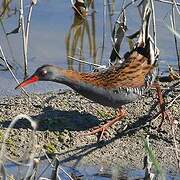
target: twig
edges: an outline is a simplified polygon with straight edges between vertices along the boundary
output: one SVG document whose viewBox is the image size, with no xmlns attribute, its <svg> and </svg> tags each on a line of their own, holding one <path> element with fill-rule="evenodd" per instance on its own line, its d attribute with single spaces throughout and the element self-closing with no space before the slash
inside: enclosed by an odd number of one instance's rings
<svg viewBox="0 0 180 180">
<path fill-rule="evenodd" d="M 106 14 L 107 10 L 106 7 L 107 9 L 107 4 L 106 0 L 104 0 L 103 11 L 103 35 L 102 48 L 100 62 L 101 65 L 102 63 L 102 62 L 104 51 L 105 42 L 106 34 L 106 26 L 107 12 Z"/>
<path fill-rule="evenodd" d="M 157 48 L 156 43 L 157 45 L 156 39 L 157 41 L 156 34 L 156 21 L 155 16 L 156 18 L 155 14 L 154 1 L 152 0 L 150 0 L 152 11 L 152 16 L 153 22 L 152 20 L 153 24 L 152 22 L 153 26 L 153 36 L 154 44 L 153 42 L 154 47 L 154 51 L 155 55 L 157 53 L 156 50 L 156 46 Z"/>
<path fill-rule="evenodd" d="M 110 60 L 109 64 L 113 64 L 117 63 L 117 57 L 120 61 L 121 57 L 119 53 L 121 44 L 123 40 L 125 33 L 127 29 L 126 20 L 125 10 L 120 14 L 119 15 L 117 19 L 113 28 L 111 39 L 113 48 L 111 52 L 110 58 L 109 62 Z M 125 1 L 125 0 L 123 2 L 122 8 L 123 8 Z"/>
<path fill-rule="evenodd" d="M 25 37 L 26 42 L 25 47 L 26 45 L 26 52 L 28 48 L 29 33 L 30 25 L 30 23 L 32 15 L 32 11 L 35 4 L 36 6 L 37 0 L 32 0 L 29 10 L 28 16 L 27 19 L 27 24 L 25 33 L 27 33 L 25 35 L 26 39 Z"/>
<path fill-rule="evenodd" d="M 88 8 L 92 5 L 92 3 L 95 1 L 93 0 L 89 0 L 88 2 L 87 0 Z"/>
<path fill-rule="evenodd" d="M 20 20 L 22 31 L 23 45 L 23 49 L 24 63 L 24 78 L 26 78 L 28 74 L 27 69 L 27 55 L 26 40 L 25 25 L 24 15 L 24 11 L 23 8 L 24 8 L 23 4 L 23 0 L 20 0 Z"/>
<path fill-rule="evenodd" d="M 16 61 L 13 53 L 13 49 L 12 48 L 9 40 L 4 26 L 2 19 L 0 17 L 0 21 L 3 31 L 4 32 L 7 43 L 7 44 L 9 48 L 10 53 L 13 61 L 14 62 L 20 66 L 22 68 L 20 64 Z"/>
<path fill-rule="evenodd" d="M 175 128 L 176 124 L 174 125 L 172 125 L 172 129 L 173 139 L 174 147 L 174 151 L 176 155 L 177 163 L 178 169 L 180 169 L 180 159 L 178 151 L 178 147 L 176 142 L 175 133 Z"/>
<path fill-rule="evenodd" d="M 8 176 L 5 168 L 3 164 L 0 164 L 0 179 L 4 180 L 8 180 Z"/>
<path fill-rule="evenodd" d="M 74 4 L 76 4 L 72 1 L 74 0 L 71 0 L 71 2 L 72 6 L 77 13 L 81 16 L 81 18 L 85 20 L 86 19 L 81 13 L 78 9 Z"/>
<path fill-rule="evenodd" d="M 155 0 L 155 1 L 168 4 L 172 4 L 170 5 L 175 4 L 173 2 L 165 0 Z M 180 3 L 176 3 L 177 6 L 180 6 Z"/>
<path fill-rule="evenodd" d="M 18 85 L 20 83 L 13 72 L 8 63 L 5 56 L 1 46 L 0 44 L 0 51 L 2 55 L 4 61 L 6 65 L 6 66 L 10 72 L 14 79 L 17 83 Z M 23 87 L 22 90 L 28 97 L 28 94 L 24 89 Z"/>
<path fill-rule="evenodd" d="M 49 163 L 48 162 L 48 166 L 47 164 L 46 166 L 39 174 L 37 178 L 38 179 L 39 179 L 51 165 L 52 169 L 54 167 L 53 163 L 54 159 L 52 160 L 49 158 L 45 150 L 43 148 L 42 151 L 47 159 Z"/>
<path fill-rule="evenodd" d="M 137 1 L 139 0 L 133 0 L 131 1 L 124 6 L 124 9 L 123 7 L 120 13 L 121 14 L 123 10 L 124 10 L 129 7 L 129 6 L 133 4 Z M 165 0 L 155 0 L 155 1 L 163 3 L 170 4 L 170 5 L 175 4 L 173 2 Z M 177 6 L 180 6 L 180 3 L 176 3 Z"/>
<path fill-rule="evenodd" d="M 174 6 L 175 6 L 178 13 L 180 16 L 180 12 L 178 8 L 177 3 L 175 0 L 172 0 L 174 4 Z"/>
<path fill-rule="evenodd" d="M 172 5 L 172 17 L 170 18 L 171 20 L 171 26 L 174 31 L 176 31 L 176 23 L 175 16 L 174 5 Z M 177 58 L 179 71 L 180 73 L 180 59 L 178 50 L 177 39 L 176 34 L 174 34 L 174 39 L 176 51 Z"/>
<path fill-rule="evenodd" d="M 166 108 L 168 108 L 166 109 L 170 108 L 177 99 L 180 98 L 180 94 L 178 94 L 168 105 Z M 154 121 L 160 117 L 161 113 L 160 113 L 152 120 Z"/>
<path fill-rule="evenodd" d="M 92 51 L 92 47 L 93 47 L 92 43 L 91 32 L 90 34 L 90 29 L 88 21 L 85 21 L 84 23 L 83 32 L 83 34 L 85 29 L 88 37 L 89 47 L 89 51 L 91 57 Z M 83 36 L 81 38 L 85 38 L 84 37 L 84 33 Z M 83 39 L 82 40 L 83 43 Z M 83 45 L 84 44 L 82 44 L 82 45 Z"/>
<path fill-rule="evenodd" d="M 92 43 L 93 49 L 92 47 L 93 52 L 93 56 L 94 62 L 96 62 L 96 58 L 97 54 L 96 49 L 96 28 L 95 21 L 96 23 L 95 19 L 96 21 L 95 17 L 96 19 L 95 13 L 92 13 L 91 18 L 92 20 L 91 21 L 92 25 L 91 23 L 92 31 Z M 91 9 L 92 7 L 93 11 L 95 9 L 94 5 L 94 1 L 92 1 Z"/>
<path fill-rule="evenodd" d="M 113 27 L 112 22 L 112 18 L 111 9 L 111 5 L 109 1 L 110 0 L 107 0 L 108 13 L 110 26 L 110 31 L 112 35 L 112 25 Z"/>
<path fill-rule="evenodd" d="M 0 169 L 3 165 L 4 160 L 5 162 L 6 152 L 6 142 L 9 136 L 11 130 L 19 119 L 25 118 L 26 119 L 30 122 L 33 129 L 33 135 L 35 135 L 35 131 L 37 127 L 37 123 L 30 118 L 29 116 L 23 114 L 19 114 L 21 115 L 16 116 L 12 122 L 10 124 L 4 135 L 3 141 L 0 152 Z M 29 158 L 30 159 L 28 164 L 24 164 L 26 165 L 30 165 L 27 171 L 27 175 L 29 171 L 30 173 L 32 161 L 34 159 L 35 151 L 37 143 L 37 139 L 36 138 L 32 139 L 35 140 L 33 148 L 31 154 Z M 19 163 L 18 161 L 17 163 Z"/>
<path fill-rule="evenodd" d="M 94 63 L 84 61 L 70 56 L 66 56 L 69 58 L 81 63 L 87 64 L 92 66 L 99 67 L 103 67 L 105 66 Z"/>
<path fill-rule="evenodd" d="M 45 149 L 42 149 L 42 151 L 47 159 L 51 166 L 52 168 L 53 166 L 53 160 L 51 160 L 47 154 Z"/>
<path fill-rule="evenodd" d="M 180 98 L 180 94 L 179 94 L 168 104 L 167 108 L 171 107 L 175 101 L 179 98 Z"/>
<path fill-rule="evenodd" d="M 58 178 L 56 178 L 58 175 L 58 171 L 59 161 L 57 157 L 56 158 L 56 154 L 54 158 L 53 157 L 54 160 L 52 172 L 51 174 L 51 178 L 52 180 L 56 180 Z"/>
<path fill-rule="evenodd" d="M 130 2 L 125 5 L 124 6 L 121 10 L 120 14 L 122 14 L 123 11 L 131 5 L 135 3 L 137 0 L 134 0 Z"/>
<path fill-rule="evenodd" d="M 32 168 L 33 168 L 30 175 L 26 177 L 28 178 L 27 179 L 31 180 L 35 180 L 36 178 L 36 176 L 38 172 L 38 168 L 39 162 L 40 164 L 39 158 L 34 158 L 33 161 Z M 24 179 L 25 179 L 25 178 L 24 177 Z"/>
<path fill-rule="evenodd" d="M 5 68 L 0 70 L 3 71 L 8 71 L 8 68 L 4 66 L 7 66 L 3 64 L 0 64 L 0 66 L 4 67 Z M 7 62 L 9 65 L 10 68 L 14 70 L 13 66 L 10 64 L 9 63 L 10 62 Z M 0 58 L 4 63 L 4 60 L 1 56 Z"/>
<path fill-rule="evenodd" d="M 62 170 L 70 180 L 74 180 L 64 169 L 60 166 L 58 166 L 58 169 Z M 59 177 L 59 173 L 57 173 L 57 176 L 60 180 L 61 178 Z"/>
</svg>

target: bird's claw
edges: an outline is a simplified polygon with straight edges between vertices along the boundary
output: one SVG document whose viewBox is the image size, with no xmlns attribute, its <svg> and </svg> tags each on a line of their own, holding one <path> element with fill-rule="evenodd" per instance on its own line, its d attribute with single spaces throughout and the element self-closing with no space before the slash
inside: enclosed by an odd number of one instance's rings
<svg viewBox="0 0 180 180">
<path fill-rule="evenodd" d="M 105 136 L 106 140 L 108 138 L 104 135 L 109 131 L 107 131 L 108 127 L 110 127 L 118 121 L 119 121 L 126 115 L 126 111 L 124 110 L 120 107 L 118 112 L 117 117 L 113 118 L 112 119 L 107 121 L 105 124 L 95 127 L 88 132 L 81 134 L 79 135 L 82 136 L 92 135 L 97 133 L 101 134 L 100 135 L 98 139 L 98 141 L 101 141 Z"/>
<path fill-rule="evenodd" d="M 84 133 L 80 134 L 80 136 L 86 136 L 93 135 L 97 133 L 99 134 L 98 137 L 98 141 L 100 141 L 104 139 L 107 139 L 107 135 L 106 135 L 108 131 L 107 129 L 108 127 L 107 123 L 108 124 L 107 122 L 106 124 L 92 128 L 92 129 L 89 130 L 91 131 Z"/>
</svg>

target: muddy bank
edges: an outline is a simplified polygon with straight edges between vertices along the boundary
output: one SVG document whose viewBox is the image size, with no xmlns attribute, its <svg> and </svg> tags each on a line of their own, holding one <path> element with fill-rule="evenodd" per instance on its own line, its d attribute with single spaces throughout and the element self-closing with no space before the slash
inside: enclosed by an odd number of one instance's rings
<svg viewBox="0 0 180 180">
<path fill-rule="evenodd" d="M 32 94 L 28 97 L 24 96 L 25 95 L 5 98 L 1 98 L 0 103 L 0 118 L 1 124 L 0 137 L 1 143 L 5 131 L 12 120 L 18 115 L 22 113 L 31 116 L 33 120 L 37 122 L 38 126 L 36 134 L 38 145 L 36 148 L 37 157 L 43 155 L 42 149 L 43 149 L 50 154 L 57 153 L 61 163 L 80 166 L 83 165 L 96 165 L 104 167 L 143 168 L 143 159 L 145 155 L 144 144 L 144 139 L 148 133 L 150 137 L 150 143 L 152 148 L 155 153 L 157 159 L 161 164 L 163 168 L 169 171 L 177 171 L 177 162 L 174 150 L 173 138 L 172 134 L 171 125 L 168 121 L 164 122 L 162 132 L 157 132 L 156 128 L 161 121 L 161 117 L 155 120 L 152 120 L 159 110 L 159 106 L 157 105 L 156 94 L 154 90 L 150 90 L 139 100 L 124 107 L 129 114 L 121 121 L 114 125 L 107 133 L 108 139 L 99 143 L 95 135 L 84 137 L 78 134 L 88 131 L 88 129 L 98 125 L 103 122 L 103 120 L 111 118 L 115 114 L 115 110 L 110 108 L 104 107 L 94 103 L 77 94 L 72 91 L 66 90 L 61 90 L 58 92 L 52 92 L 45 94 Z M 17 160 L 25 159 L 30 151 L 26 149 L 33 144 L 32 129 L 30 125 L 26 120 L 22 119 L 16 125 L 11 132 L 6 144 L 7 144 L 7 155 Z M 179 121 L 180 113 L 180 100 L 177 98 L 171 109 L 173 116 L 173 118 Z M 175 96 L 179 94 L 179 90 L 175 90 L 166 96 L 166 101 L 170 102 Z M 178 123 L 176 130 L 176 138 L 178 147 L 180 143 L 180 126 Z"/>
</svg>

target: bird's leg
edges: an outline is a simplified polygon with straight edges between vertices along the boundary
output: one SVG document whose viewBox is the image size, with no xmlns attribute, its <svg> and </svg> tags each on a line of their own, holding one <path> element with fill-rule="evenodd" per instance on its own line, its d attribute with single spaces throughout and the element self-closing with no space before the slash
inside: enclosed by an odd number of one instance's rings
<svg viewBox="0 0 180 180">
<path fill-rule="evenodd" d="M 116 117 L 112 118 L 114 119 L 109 120 L 104 124 L 100 126 L 98 126 L 94 128 L 89 132 L 81 134 L 81 136 L 83 136 L 92 135 L 97 133 L 101 133 L 100 136 L 99 140 L 102 140 L 104 134 L 108 127 L 110 127 L 115 123 L 120 120 L 126 115 L 126 111 L 121 107 L 117 109 L 119 110 L 118 111 Z"/>
<path fill-rule="evenodd" d="M 172 121 L 173 117 L 172 119 L 171 113 L 166 110 L 165 109 L 165 105 L 164 98 L 163 98 L 160 86 L 158 83 L 156 83 L 152 85 L 156 88 L 157 92 L 158 99 L 160 106 L 160 112 L 162 116 L 162 118 L 161 122 L 158 127 L 157 130 L 160 130 L 163 123 L 166 117 L 169 121 Z"/>
</svg>

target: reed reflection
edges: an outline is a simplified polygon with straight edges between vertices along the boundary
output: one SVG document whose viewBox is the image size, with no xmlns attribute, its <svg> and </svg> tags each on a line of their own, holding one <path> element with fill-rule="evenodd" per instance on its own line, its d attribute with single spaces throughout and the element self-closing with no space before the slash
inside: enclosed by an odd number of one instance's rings
<svg viewBox="0 0 180 180">
<path fill-rule="evenodd" d="M 9 17 L 15 14 L 16 14 L 17 10 L 17 8 L 12 6 L 13 2 L 12 0 L 2 0 L 1 4 L 0 5 L 0 18 L 2 18 L 6 16 L 7 17 Z"/>
<path fill-rule="evenodd" d="M 89 61 L 92 57 L 93 59 L 93 63 L 96 63 L 96 54 L 97 56 L 96 50 L 97 52 L 96 45 L 96 14 L 94 10 L 95 9 L 94 5 L 94 1 L 90 0 L 92 1 L 88 1 L 87 6 L 88 7 L 83 9 L 85 10 L 86 8 L 86 11 L 90 9 L 92 10 L 91 14 L 88 16 L 91 17 L 87 19 L 87 12 L 82 12 L 83 8 L 76 8 L 80 11 L 78 12 L 75 10 L 73 22 L 66 36 L 66 43 L 67 59 L 68 67 L 69 69 L 73 69 L 74 60 L 73 60 L 67 57 L 71 56 L 69 57 L 75 57 L 78 59 L 84 60 L 85 61 Z M 79 71 L 83 71 L 85 66 L 81 63 L 79 63 Z"/>
<path fill-rule="evenodd" d="M 75 11 L 74 13 L 73 22 L 66 36 L 66 44 L 67 62 L 69 70 L 74 68 L 74 60 L 68 57 L 73 57 L 84 61 L 96 64 L 102 64 L 102 58 L 100 58 L 104 56 L 104 50 L 105 46 L 103 46 L 104 42 L 106 41 L 105 34 L 106 32 L 102 31 L 103 27 L 106 31 L 107 22 L 109 20 L 108 24 L 110 24 L 110 34 L 112 33 L 113 25 L 113 18 L 112 18 L 115 14 L 115 0 L 107 0 L 107 6 L 104 6 L 104 11 L 107 11 L 108 13 L 109 18 L 103 17 L 104 18 L 106 23 L 104 24 L 97 15 L 100 14 L 98 9 L 96 9 L 96 5 L 95 1 L 90 0 L 85 4 L 78 4 L 76 0 L 76 2 L 73 7 Z M 79 71 L 83 71 L 84 69 L 84 63 L 79 63 Z M 98 40 L 97 35 L 101 30 L 103 33 L 99 33 L 101 38 L 101 41 Z M 102 8 L 103 6 L 103 1 L 102 3 Z"/>
</svg>

